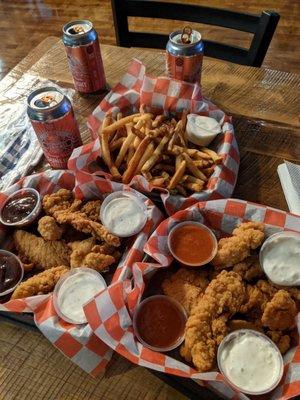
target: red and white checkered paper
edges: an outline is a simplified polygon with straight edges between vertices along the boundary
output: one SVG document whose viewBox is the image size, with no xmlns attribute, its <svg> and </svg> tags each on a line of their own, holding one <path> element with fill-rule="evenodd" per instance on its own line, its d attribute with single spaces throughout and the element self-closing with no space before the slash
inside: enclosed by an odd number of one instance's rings
<svg viewBox="0 0 300 400">
<path fill-rule="evenodd" d="M 100 143 L 98 137 L 97 132 L 106 114 L 109 113 L 115 116 L 121 111 L 125 114 L 131 114 L 138 111 L 140 104 L 145 104 L 149 111 L 157 112 L 174 113 L 187 109 L 189 112 L 212 117 L 219 121 L 222 126 L 222 132 L 214 142 L 212 147 L 223 159 L 222 164 L 217 166 L 207 185 L 207 189 L 199 193 L 194 194 L 186 198 L 180 195 L 170 195 L 166 189 L 156 188 L 160 192 L 160 196 L 169 215 L 179 210 L 190 206 L 200 201 L 228 198 L 232 195 L 237 178 L 239 163 L 239 155 L 238 148 L 230 118 L 213 104 L 202 96 L 199 84 L 193 84 L 164 77 L 153 78 L 145 75 L 146 67 L 139 61 L 134 59 L 131 63 L 127 72 L 119 82 L 100 103 L 88 120 L 88 124 L 92 131 L 93 142 L 75 149 L 69 160 L 68 168 L 72 170 L 83 170 L 87 172 L 98 173 L 111 180 L 111 175 L 99 170 L 95 162 L 101 153 Z M 143 192 L 149 193 L 154 189 L 142 175 L 134 177 L 129 185 Z"/>
<path fill-rule="evenodd" d="M 89 324 L 75 325 L 67 323 L 58 317 L 53 305 L 52 294 L 31 297 L 23 299 L 12 300 L 0 305 L 0 311 L 15 312 L 28 312 L 34 314 L 34 320 L 37 326 L 47 339 L 65 355 L 84 370 L 94 376 L 98 375 L 107 364 L 113 353 L 112 349 L 97 337 L 93 332 Z M 43 195 L 54 192 L 61 188 L 72 190 L 77 198 L 90 200 L 96 198 L 101 198 L 105 195 L 118 190 L 127 190 L 135 193 L 146 204 L 148 217 L 145 227 L 134 239 L 131 246 L 124 254 L 112 278 L 112 282 L 125 279 L 129 270 L 134 263 L 143 259 L 143 248 L 149 236 L 153 230 L 162 219 L 162 214 L 147 197 L 122 184 L 110 182 L 102 178 L 81 172 L 75 173 L 68 171 L 48 171 L 46 172 L 25 177 L 4 192 L 0 193 L 0 206 L 10 194 L 23 187 L 34 187 Z M 6 233 L 5 226 L 0 225 L 0 241 L 5 245 L 9 246 L 9 239 L 4 240 Z"/>
<path fill-rule="evenodd" d="M 90 325 L 96 335 L 114 350 L 136 364 L 156 370 L 192 379 L 201 385 L 207 386 L 221 395 L 228 399 L 249 399 L 246 395 L 236 391 L 229 386 L 219 372 L 199 373 L 189 366 L 162 353 L 152 351 L 142 346 L 133 335 L 132 316 L 141 298 L 145 284 L 145 280 L 150 278 L 158 268 L 168 267 L 173 260 L 167 246 L 167 239 L 170 229 L 176 224 L 185 220 L 193 220 L 203 223 L 212 229 L 218 238 L 230 234 L 236 226 L 245 221 L 259 221 L 264 222 L 266 237 L 280 230 L 291 230 L 300 232 L 300 217 L 282 211 L 245 201 L 233 199 L 200 202 L 184 210 L 178 212 L 162 222 L 148 240 L 144 251 L 158 263 L 139 262 L 134 264 L 132 270 L 133 278 L 117 282 L 97 296 L 85 306 L 85 312 Z M 285 365 L 284 375 L 280 384 L 273 392 L 261 397 L 270 400 L 285 400 L 300 394 L 300 345 L 288 351 L 284 357 Z M 297 318 L 298 330 L 300 334 L 300 314 Z"/>
</svg>

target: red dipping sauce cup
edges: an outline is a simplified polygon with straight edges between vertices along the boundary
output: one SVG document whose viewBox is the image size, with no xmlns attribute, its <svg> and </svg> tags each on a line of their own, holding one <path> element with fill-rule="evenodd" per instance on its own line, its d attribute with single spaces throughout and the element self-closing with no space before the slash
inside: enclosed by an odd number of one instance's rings
<svg viewBox="0 0 300 400">
<path fill-rule="evenodd" d="M 0 298 L 9 294 L 13 292 L 18 285 L 23 279 L 24 271 L 23 266 L 18 257 L 14 254 L 8 251 L 4 250 L 0 250 Z"/>
<path fill-rule="evenodd" d="M 133 317 L 133 326 L 135 335 L 142 345 L 152 350 L 160 352 L 166 352 L 174 349 L 180 345 L 184 339 L 184 332 L 187 319 L 187 315 L 183 307 L 176 301 L 170 297 L 163 295 L 156 295 L 145 299 L 139 305 Z"/>
<path fill-rule="evenodd" d="M 216 237 L 215 236 L 211 229 L 198 222 L 192 221 L 185 221 L 174 226 L 169 233 L 167 244 L 170 252 L 175 259 L 186 266 L 195 267 L 200 267 L 210 262 L 216 255 L 218 246 Z"/>
</svg>

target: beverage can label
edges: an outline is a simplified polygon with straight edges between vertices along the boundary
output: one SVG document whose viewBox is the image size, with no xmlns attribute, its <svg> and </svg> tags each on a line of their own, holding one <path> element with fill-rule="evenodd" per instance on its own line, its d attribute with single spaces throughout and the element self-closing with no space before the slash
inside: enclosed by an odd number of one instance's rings
<svg viewBox="0 0 300 400">
<path fill-rule="evenodd" d="M 70 70 L 72 74 L 75 88 L 78 91 L 84 93 L 92 93 L 104 88 L 106 83 L 102 59 L 98 39 L 86 45 L 72 47 L 66 46 L 66 51 Z"/>
<path fill-rule="evenodd" d="M 183 55 L 178 56 L 171 54 L 167 50 L 166 55 L 166 67 L 168 74 L 168 76 L 174 79 L 195 83 L 196 82 L 200 83 L 201 79 L 201 75 L 203 58 L 203 53 L 196 54 L 191 56 L 181 56 Z"/>
<path fill-rule="evenodd" d="M 72 110 L 71 110 L 62 117 L 54 120 L 42 121 L 30 120 L 43 150 L 46 159 L 52 168 L 59 169 L 63 169 L 67 168 L 67 162 L 74 148 L 83 145 L 77 123 Z"/>
</svg>

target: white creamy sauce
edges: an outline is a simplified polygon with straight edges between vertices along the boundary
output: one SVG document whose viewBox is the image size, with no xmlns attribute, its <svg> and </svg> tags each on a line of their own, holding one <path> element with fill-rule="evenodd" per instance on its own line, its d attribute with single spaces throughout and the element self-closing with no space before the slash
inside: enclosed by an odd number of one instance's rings
<svg viewBox="0 0 300 400">
<path fill-rule="evenodd" d="M 273 238 L 264 248 L 262 254 L 262 262 L 264 271 L 272 282 L 283 285 L 300 285 L 300 235 L 299 238 L 292 236 L 279 236 Z"/>
<path fill-rule="evenodd" d="M 253 392 L 259 392 L 266 391 L 276 383 L 281 373 L 281 364 L 278 352 L 272 346 L 266 339 L 249 332 L 239 335 L 225 346 L 221 354 L 220 360 L 224 373 L 231 382 L 242 390 Z"/>
<path fill-rule="evenodd" d="M 106 207 L 104 211 L 104 220 L 103 222 L 110 232 L 114 233 L 115 235 L 124 237 L 129 236 L 135 234 L 138 228 L 142 229 L 143 225 L 142 225 L 145 220 L 145 215 L 143 211 L 139 206 L 135 200 L 128 197 L 124 197 L 122 198 L 117 198 L 109 202 Z"/>
<path fill-rule="evenodd" d="M 60 310 L 65 316 L 78 323 L 85 323 L 86 319 L 83 308 L 83 305 L 91 299 L 95 295 L 99 292 L 105 289 L 105 285 L 101 281 L 97 279 L 92 275 L 87 273 L 80 272 L 70 276 L 63 282 L 61 287 L 58 293 L 58 297 L 57 299 Z"/>
<path fill-rule="evenodd" d="M 207 146 L 221 131 L 221 125 L 213 118 L 204 116 L 200 116 L 196 114 L 188 114 L 187 119 L 187 125 L 186 127 L 188 140 L 197 145 L 203 146 Z"/>
</svg>

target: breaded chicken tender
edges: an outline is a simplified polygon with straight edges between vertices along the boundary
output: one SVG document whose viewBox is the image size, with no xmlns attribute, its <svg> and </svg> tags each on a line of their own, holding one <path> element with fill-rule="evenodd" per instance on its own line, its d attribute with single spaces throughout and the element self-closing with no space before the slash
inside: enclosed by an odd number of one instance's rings
<svg viewBox="0 0 300 400">
<path fill-rule="evenodd" d="M 72 212 L 79 210 L 82 205 L 82 200 L 74 199 L 74 195 L 72 191 L 65 189 L 61 189 L 56 192 L 49 195 L 45 195 L 42 202 L 43 208 L 46 213 L 53 216 L 56 212 L 69 210 L 67 211 Z"/>
<path fill-rule="evenodd" d="M 216 269 L 219 270 L 226 268 L 230 268 L 236 264 L 241 262 L 250 255 L 250 251 L 260 246 L 264 238 L 264 231 L 263 233 L 264 225 L 259 222 L 248 222 L 246 223 L 242 223 L 238 228 L 234 229 L 231 237 L 223 238 L 219 240 L 218 245 L 218 250 L 216 255 L 212 262 Z"/>
<path fill-rule="evenodd" d="M 87 217 L 87 218 L 97 222 L 98 221 L 99 223 L 100 219 L 100 209 L 102 202 L 101 200 L 91 200 L 84 204 L 80 210 L 80 212 L 84 213 Z"/>
<path fill-rule="evenodd" d="M 273 297 L 266 305 L 262 317 L 262 324 L 272 330 L 283 330 L 292 328 L 295 323 L 295 318 L 297 314 L 296 306 L 294 301 L 291 297 L 289 293 L 284 290 L 279 290 Z"/>
<path fill-rule="evenodd" d="M 248 282 L 255 280 L 264 276 L 264 273 L 260 265 L 259 260 L 257 256 L 252 256 L 248 257 L 243 261 L 233 266 L 233 271 L 239 274 L 242 278 L 244 280 Z"/>
<path fill-rule="evenodd" d="M 48 241 L 57 240 L 61 239 L 64 229 L 58 225 L 53 217 L 49 216 L 43 216 L 38 222 L 38 231 L 44 239 Z"/>
<path fill-rule="evenodd" d="M 181 354 L 189 363 L 191 360 L 199 372 L 203 372 L 211 370 L 215 364 L 217 346 L 227 333 L 227 321 L 231 316 L 239 311 L 242 304 L 245 300 L 245 288 L 240 276 L 234 272 L 222 271 L 208 286 L 196 305 L 192 309 L 186 325 L 185 336 L 185 341 L 181 349 Z"/>
<path fill-rule="evenodd" d="M 35 275 L 27 280 L 23 282 L 19 285 L 17 287 L 13 293 L 11 299 L 15 299 L 24 298 L 28 297 L 42 294 L 46 294 L 52 292 L 56 284 L 62 275 L 69 270 L 66 266 L 57 266 L 59 267 L 54 267 Z"/>
<path fill-rule="evenodd" d="M 13 237 L 16 249 L 19 254 L 21 259 L 25 258 L 35 265 L 37 268 L 44 269 L 48 269 L 54 267 L 58 265 L 64 265 L 69 266 L 69 260 L 70 250 L 68 246 L 62 241 L 46 241 L 42 238 L 22 230 L 15 230 Z"/>
<path fill-rule="evenodd" d="M 173 298 L 179 302 L 185 309 L 188 314 L 189 314 L 193 306 L 198 300 L 203 293 L 209 282 L 208 279 L 206 270 L 195 270 L 189 269 L 181 268 L 169 278 L 164 280 L 162 284 L 162 288 L 165 294 Z"/>
<path fill-rule="evenodd" d="M 266 333 L 269 337 L 277 346 L 282 354 L 284 354 L 288 351 L 291 346 L 291 340 L 289 335 L 285 334 L 284 334 L 280 331 L 267 331 Z"/>
</svg>

